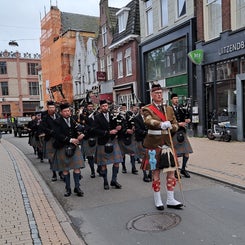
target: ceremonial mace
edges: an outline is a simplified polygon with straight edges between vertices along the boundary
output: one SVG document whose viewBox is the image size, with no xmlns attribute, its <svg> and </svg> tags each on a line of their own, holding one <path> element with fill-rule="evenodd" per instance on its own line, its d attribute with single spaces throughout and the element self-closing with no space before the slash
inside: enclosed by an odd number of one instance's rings
<svg viewBox="0 0 245 245">
<path fill-rule="evenodd" d="M 180 177 L 180 173 L 179 172 L 177 156 L 176 156 L 174 147 L 173 142 L 172 136 L 171 133 L 170 128 L 168 128 L 168 132 L 171 146 L 172 152 L 173 152 L 175 165 L 178 179 L 179 187 L 181 193 L 183 204 L 183 206 L 185 206 L 185 202 L 184 197 L 182 185 Z M 168 121 L 167 112 L 167 104 L 165 103 L 163 103 L 163 107 L 166 119 L 166 121 Z"/>
</svg>

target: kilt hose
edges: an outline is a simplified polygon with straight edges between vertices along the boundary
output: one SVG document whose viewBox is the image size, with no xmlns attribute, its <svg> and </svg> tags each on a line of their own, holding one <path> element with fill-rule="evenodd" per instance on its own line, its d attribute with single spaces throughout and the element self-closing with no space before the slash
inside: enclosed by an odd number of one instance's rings
<svg viewBox="0 0 245 245">
<path fill-rule="evenodd" d="M 136 152 L 136 142 L 133 136 L 132 135 L 131 144 L 127 145 L 125 145 L 122 139 L 118 140 L 118 143 L 120 147 L 122 155 L 124 156 L 126 154 L 135 154 Z"/>
<path fill-rule="evenodd" d="M 63 147 L 60 149 L 55 149 L 55 152 L 53 156 L 53 161 L 51 161 L 51 165 L 52 163 L 51 169 L 54 171 L 64 171 L 64 170 L 68 171 L 72 169 L 75 169 L 84 168 L 85 166 L 84 160 L 82 155 L 81 150 L 79 146 L 76 146 L 76 149 L 74 155 L 71 157 L 67 157 L 65 154 L 65 148 Z"/>
<path fill-rule="evenodd" d="M 119 146 L 117 138 L 113 140 L 108 142 L 113 144 L 113 152 L 108 154 L 109 153 L 105 153 L 104 145 L 97 145 L 95 162 L 99 165 L 107 165 L 117 163 L 121 163 L 123 160 L 122 154 Z"/>
<path fill-rule="evenodd" d="M 82 143 L 82 151 L 85 155 L 86 157 L 89 156 L 95 156 L 96 149 L 97 145 L 90 147 L 92 146 L 89 146 L 88 140 L 83 140 Z"/>
<path fill-rule="evenodd" d="M 184 135 L 184 141 L 181 143 L 180 144 L 177 140 L 177 134 L 174 134 L 173 138 L 172 136 L 174 148 L 176 153 L 177 157 L 180 157 L 184 155 L 182 154 L 189 153 L 193 153 L 193 151 L 190 143 L 186 134 L 185 132 Z"/>
</svg>

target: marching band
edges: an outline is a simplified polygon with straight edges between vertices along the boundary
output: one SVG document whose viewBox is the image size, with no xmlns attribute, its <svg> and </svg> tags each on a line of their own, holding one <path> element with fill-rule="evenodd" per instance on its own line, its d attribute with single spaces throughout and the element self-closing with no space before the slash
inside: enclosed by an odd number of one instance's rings
<svg viewBox="0 0 245 245">
<path fill-rule="evenodd" d="M 56 170 L 58 171 L 61 179 L 65 182 L 65 191 L 64 196 L 69 197 L 72 193 L 70 177 L 70 171 L 73 170 L 73 175 L 75 187 L 73 191 L 77 196 L 85 195 L 80 187 L 81 173 L 81 169 L 85 167 L 86 161 L 90 169 L 90 177 L 94 179 L 97 172 L 103 180 L 103 190 L 109 190 L 110 188 L 121 189 L 122 187 L 118 179 L 118 174 L 120 166 L 122 173 L 127 173 L 127 165 L 124 157 L 128 155 L 130 159 L 131 173 L 135 175 L 139 174 L 136 164 L 137 159 L 142 172 L 144 182 L 152 182 L 155 204 L 158 210 L 163 210 L 163 205 L 158 194 L 159 184 L 159 175 L 156 175 L 156 170 L 151 168 L 153 165 L 146 166 L 147 158 L 154 153 L 154 149 L 153 145 L 149 145 L 148 139 L 153 138 L 149 134 L 166 131 L 165 128 L 156 130 L 149 122 L 149 114 L 147 113 L 149 106 L 142 103 L 138 105 L 133 105 L 128 111 L 126 104 L 117 105 L 113 104 L 110 105 L 107 100 L 101 100 L 97 109 L 91 101 L 86 104 L 74 115 L 72 115 L 72 109 L 70 105 L 66 103 L 61 104 L 58 106 L 52 101 L 47 101 L 47 111 L 37 114 L 34 118 L 30 125 L 29 145 L 33 146 L 35 152 L 41 160 L 48 159 L 53 174 L 52 181 L 57 180 Z M 167 205 L 168 207 L 179 208 L 184 206 L 179 202 L 173 199 Z M 109 182 L 107 171 L 110 164 L 112 167 L 112 175 Z M 176 182 L 173 175 L 167 174 L 167 181 Z M 168 192 L 173 193 L 174 184 L 170 189 L 168 186 Z M 157 154 L 162 151 L 157 146 L 156 150 Z M 168 121 L 160 123 L 165 125 Z M 153 154 L 153 160 L 157 160 Z M 154 187 L 158 183 L 158 189 Z M 168 127 L 174 127 L 169 124 Z"/>
</svg>

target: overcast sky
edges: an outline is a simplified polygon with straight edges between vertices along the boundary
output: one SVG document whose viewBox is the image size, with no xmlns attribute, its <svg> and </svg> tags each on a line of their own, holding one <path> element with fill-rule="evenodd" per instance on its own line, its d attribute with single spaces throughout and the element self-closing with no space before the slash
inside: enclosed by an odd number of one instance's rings
<svg viewBox="0 0 245 245">
<path fill-rule="evenodd" d="M 1 4 L 0 11 L 0 51 L 8 50 L 9 51 L 14 51 L 34 53 L 40 53 L 39 41 L 40 35 L 40 18 L 43 18 L 45 13 L 45 8 L 47 14 L 50 9 L 50 4 L 56 6 L 56 2 L 61 12 L 65 12 L 82 14 L 95 16 L 99 16 L 99 4 L 100 0 L 0 0 Z M 130 2 L 130 0 L 109 0 L 109 6 L 121 8 Z M 12 40 L 16 40 L 20 46 L 17 47 L 8 46 L 8 42 Z"/>
</svg>

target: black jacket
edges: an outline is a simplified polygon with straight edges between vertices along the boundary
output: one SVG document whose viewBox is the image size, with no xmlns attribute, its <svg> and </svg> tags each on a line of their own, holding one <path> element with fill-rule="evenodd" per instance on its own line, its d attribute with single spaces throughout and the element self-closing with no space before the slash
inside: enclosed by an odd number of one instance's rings
<svg viewBox="0 0 245 245">
<path fill-rule="evenodd" d="M 135 137 L 136 141 L 143 141 L 145 137 L 147 134 L 147 126 L 146 126 L 142 117 L 143 116 L 139 114 L 134 118 L 135 132 Z"/>
</svg>

